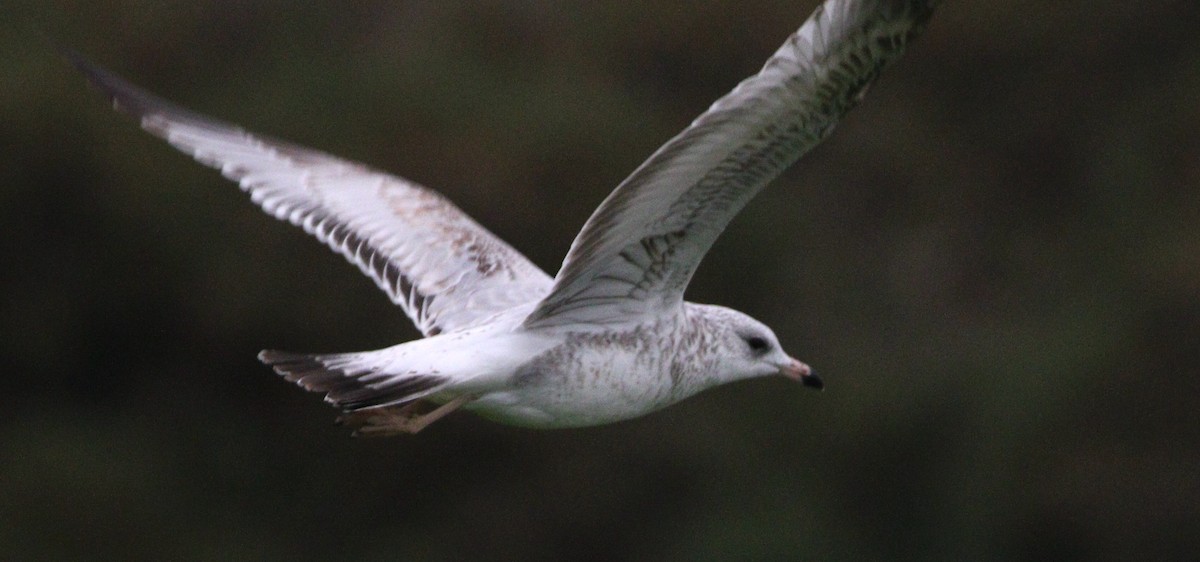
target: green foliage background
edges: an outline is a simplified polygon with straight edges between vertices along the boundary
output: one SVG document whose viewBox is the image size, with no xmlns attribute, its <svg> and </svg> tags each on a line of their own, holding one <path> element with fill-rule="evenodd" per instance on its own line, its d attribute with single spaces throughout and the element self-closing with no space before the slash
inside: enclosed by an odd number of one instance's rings
<svg viewBox="0 0 1200 562">
<path fill-rule="evenodd" d="M 948 2 L 906 57 L 889 71 L 831 139 L 770 187 L 731 226 L 698 273 L 689 298 L 739 307 L 774 327 L 789 350 L 821 371 L 829 388 L 818 395 L 781 380 L 732 384 L 642 419 L 600 428 L 551 432 L 505 428 L 459 414 L 410 439 L 351 441 L 319 399 L 280 381 L 253 358 L 262 347 L 331 352 L 378 348 L 416 336 L 404 317 L 357 271 L 294 228 L 267 218 L 230 184 L 118 117 L 52 50 L 58 40 L 169 99 L 255 130 L 360 160 L 436 188 L 552 273 L 590 210 L 639 162 L 761 63 L 806 17 L 816 2 L 434 2 L 18 2 L 0 4 L 0 188 L 0 374 L 0 550 L 21 559 L 820 559 L 1111 559 L 1187 557 L 1200 549 L 1200 26 L 1200 4 L 1182 1 Z"/>
</svg>

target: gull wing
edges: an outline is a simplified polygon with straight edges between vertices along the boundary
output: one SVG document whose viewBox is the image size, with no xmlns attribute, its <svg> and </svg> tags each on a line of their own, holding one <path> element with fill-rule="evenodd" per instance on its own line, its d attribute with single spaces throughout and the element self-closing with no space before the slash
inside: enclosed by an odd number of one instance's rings
<svg viewBox="0 0 1200 562">
<path fill-rule="evenodd" d="M 325 153 L 260 136 L 182 108 L 146 92 L 69 52 L 64 55 L 112 100 L 114 107 L 139 119 L 143 128 L 239 184 L 265 212 L 299 226 L 357 266 L 397 303 L 425 336 L 464 329 L 513 306 L 535 302 L 547 293 L 553 280 L 518 252 L 482 227 L 441 195 L 415 183 Z"/>
<path fill-rule="evenodd" d="M 527 328 L 567 324 L 624 322 L 678 305 L 697 265 L 727 224 L 768 182 L 829 135 L 836 122 L 855 105 L 886 65 L 897 58 L 924 27 L 938 0 L 830 0 L 821 5 L 794 35 L 767 61 L 762 71 L 741 83 L 644 162 L 603 201 L 575 239 L 550 292 L 524 321 Z"/>
</svg>

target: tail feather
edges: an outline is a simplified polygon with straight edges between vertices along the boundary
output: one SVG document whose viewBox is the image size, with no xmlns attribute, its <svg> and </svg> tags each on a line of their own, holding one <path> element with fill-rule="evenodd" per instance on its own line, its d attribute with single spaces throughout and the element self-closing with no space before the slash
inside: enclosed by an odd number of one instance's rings
<svg viewBox="0 0 1200 562">
<path fill-rule="evenodd" d="M 325 400 L 347 411 L 402 404 L 416 400 L 431 393 L 448 381 L 446 377 L 415 372 L 388 373 L 372 353 L 327 354 L 323 355 L 301 354 L 264 349 L 258 356 L 261 361 L 270 366 L 288 381 L 295 383 L 309 391 L 326 393 Z"/>
</svg>

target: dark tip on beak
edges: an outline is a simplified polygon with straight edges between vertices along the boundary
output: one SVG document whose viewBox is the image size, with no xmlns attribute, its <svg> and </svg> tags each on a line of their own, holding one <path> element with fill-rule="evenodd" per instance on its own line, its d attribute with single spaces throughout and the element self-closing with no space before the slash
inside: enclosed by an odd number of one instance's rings
<svg viewBox="0 0 1200 562">
<path fill-rule="evenodd" d="M 808 374 L 801 377 L 800 381 L 804 386 L 818 390 L 823 390 L 824 384 L 820 377 L 810 371 Z"/>
<path fill-rule="evenodd" d="M 823 381 L 812 370 L 809 366 L 792 358 L 790 363 L 780 369 L 780 373 L 786 377 L 799 382 L 807 387 L 822 390 L 824 387 Z"/>
</svg>

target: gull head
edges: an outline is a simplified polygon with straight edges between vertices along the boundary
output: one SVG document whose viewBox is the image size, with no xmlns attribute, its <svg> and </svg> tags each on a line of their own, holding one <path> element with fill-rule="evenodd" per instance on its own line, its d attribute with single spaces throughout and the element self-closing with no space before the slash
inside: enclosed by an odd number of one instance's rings
<svg viewBox="0 0 1200 562">
<path fill-rule="evenodd" d="M 741 312 L 732 309 L 710 305 L 706 306 L 713 321 L 713 327 L 718 339 L 717 344 L 721 351 L 717 376 L 724 381 L 780 375 L 815 389 L 823 389 L 823 382 L 808 365 L 788 355 L 782 348 L 777 337 L 771 329 L 761 322 Z"/>
</svg>

